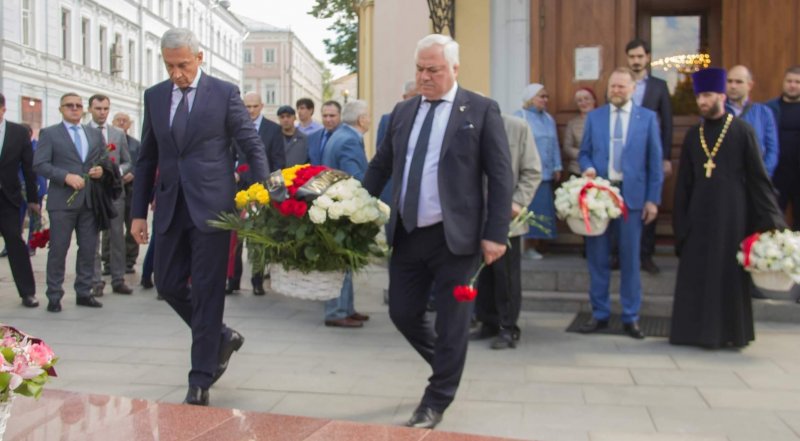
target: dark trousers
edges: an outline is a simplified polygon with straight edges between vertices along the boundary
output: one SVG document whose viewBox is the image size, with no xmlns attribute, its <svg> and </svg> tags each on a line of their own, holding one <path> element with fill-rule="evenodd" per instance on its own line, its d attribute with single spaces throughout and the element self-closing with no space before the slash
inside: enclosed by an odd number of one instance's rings
<svg viewBox="0 0 800 441">
<path fill-rule="evenodd" d="M 133 237 L 130 233 L 131 224 L 132 220 L 131 215 L 131 208 L 133 187 L 132 184 L 125 184 L 125 196 L 124 213 L 125 217 L 124 224 L 124 238 L 125 264 L 126 268 L 130 269 L 134 267 L 139 254 L 139 246 Z M 108 231 L 102 231 L 102 262 L 104 268 L 108 268 L 110 259 L 110 244 Z"/>
<path fill-rule="evenodd" d="M 453 400 L 461 379 L 467 352 L 471 307 L 469 303 L 456 301 L 452 293 L 455 286 L 466 284 L 477 268 L 479 254 L 463 256 L 455 255 L 448 250 L 442 223 L 428 227 L 418 228 L 408 234 L 399 220 L 395 234 L 393 252 L 390 263 L 389 308 L 390 317 L 397 328 L 414 348 L 431 367 L 433 372 L 420 403 L 442 413 Z M 435 293 L 436 320 L 433 324 L 425 313 L 432 286 Z"/>
<path fill-rule="evenodd" d="M 476 317 L 483 325 L 495 328 L 501 327 L 506 329 L 519 330 L 517 323 L 520 314 L 521 304 L 521 240 L 520 235 L 509 239 L 511 245 L 503 256 L 491 265 L 484 268 L 481 273 L 478 283 L 478 294 L 475 306 Z"/>
<path fill-rule="evenodd" d="M 166 232 L 153 234 L 158 244 L 154 252 L 156 286 L 158 291 L 191 329 L 192 333 L 191 361 L 192 367 L 189 376 L 189 385 L 204 388 L 209 388 L 218 365 L 221 336 L 230 332 L 223 324 L 225 298 L 224 294 L 228 244 L 230 233 L 226 231 L 207 233 L 196 228 L 189 214 L 183 195 L 179 193 L 172 222 Z"/>
<path fill-rule="evenodd" d="M 142 266 L 142 275 L 141 273 L 142 280 L 152 279 L 154 270 L 154 258 L 153 258 L 155 246 L 155 235 L 151 235 L 145 255 Z"/>
<path fill-rule="evenodd" d="M 641 243 L 640 256 L 642 259 L 647 258 L 651 258 L 654 254 L 655 250 L 656 236 L 656 229 L 657 219 L 649 224 L 644 224 L 642 230 Z"/>
<path fill-rule="evenodd" d="M 239 287 L 240 285 L 241 278 L 243 271 L 243 242 L 239 241 L 237 244 L 234 255 L 232 256 L 234 260 L 234 272 L 231 281 L 234 287 Z M 262 275 L 253 274 L 251 281 L 253 287 L 259 286 L 263 286 L 263 272 Z"/>
<path fill-rule="evenodd" d="M 12 274 L 18 292 L 21 297 L 26 296 L 35 295 L 35 284 L 28 249 L 22 238 L 21 224 L 19 214 L 19 207 L 13 204 L 4 193 L 0 191 L 0 233 L 5 241 L 6 249 L 8 253 L 8 259 Z"/>
<path fill-rule="evenodd" d="M 800 161 L 796 155 L 785 155 L 785 157 L 781 157 L 777 168 L 773 177 L 773 182 L 778 192 L 778 203 L 782 212 L 785 212 L 790 202 L 792 206 L 792 229 L 795 231 L 800 231 L 800 167 L 796 166 Z"/>
</svg>

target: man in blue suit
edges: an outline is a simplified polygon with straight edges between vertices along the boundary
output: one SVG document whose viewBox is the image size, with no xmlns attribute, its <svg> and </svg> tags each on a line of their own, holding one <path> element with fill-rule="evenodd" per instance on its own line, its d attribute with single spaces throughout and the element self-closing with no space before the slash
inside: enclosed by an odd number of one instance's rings
<svg viewBox="0 0 800 441">
<path fill-rule="evenodd" d="M 609 180 L 620 188 L 628 211 L 628 219 L 616 219 L 602 236 L 586 237 L 586 250 L 590 273 L 590 296 L 594 317 L 580 328 L 580 332 L 591 333 L 607 327 L 610 314 L 610 301 L 609 297 L 611 229 L 618 229 L 619 250 L 621 271 L 621 289 L 622 319 L 626 334 L 641 340 L 644 336 L 638 325 L 638 314 L 641 301 L 640 260 L 640 245 L 643 221 L 647 225 L 656 220 L 663 182 L 662 149 L 657 116 L 653 111 L 635 105 L 632 100 L 635 84 L 635 77 L 629 69 L 623 67 L 615 70 L 609 78 L 607 94 L 611 103 L 590 112 L 587 117 L 579 157 L 579 163 L 584 176 L 592 178 L 599 176 Z"/>
<path fill-rule="evenodd" d="M 154 238 L 158 244 L 154 254 L 157 291 L 192 329 L 191 369 L 188 380 L 189 387 L 184 403 L 208 406 L 208 389 L 226 370 L 230 356 L 243 345 L 243 337 L 223 324 L 227 255 L 230 233 L 210 227 L 207 222 L 222 212 L 233 212 L 236 187 L 231 145 L 234 140 L 246 157 L 255 181 L 265 179 L 268 166 L 264 147 L 244 106 L 236 86 L 208 75 L 200 69 L 203 59 L 196 36 L 188 29 L 172 28 L 161 37 L 161 51 L 169 79 L 145 90 L 141 149 L 135 174 L 131 232 L 138 243 L 143 244 L 148 241 L 147 210 L 153 191 L 157 204 L 153 220 Z M 156 169 L 160 175 L 155 183 Z"/>
<path fill-rule="evenodd" d="M 315 131 L 307 137 L 307 141 L 309 161 L 312 165 L 320 165 L 322 162 L 322 156 L 325 147 L 330 138 L 341 124 L 341 106 L 337 101 L 331 100 L 324 103 L 321 110 L 323 125 L 323 129 Z"/>
<path fill-rule="evenodd" d="M 367 168 L 367 161 L 364 148 L 363 135 L 368 130 L 370 123 L 370 118 L 366 101 L 354 100 L 344 106 L 341 116 L 342 123 L 330 138 L 324 148 L 321 158 L 321 164 L 347 173 L 362 182 Z M 353 328 L 359 328 L 363 326 L 363 322 L 369 320 L 368 316 L 355 311 L 354 306 L 352 278 L 352 272 L 347 270 L 339 298 L 331 299 L 325 303 L 325 318 L 324 322 L 326 326 Z M 325 114 L 323 109 L 323 120 Z"/>
</svg>

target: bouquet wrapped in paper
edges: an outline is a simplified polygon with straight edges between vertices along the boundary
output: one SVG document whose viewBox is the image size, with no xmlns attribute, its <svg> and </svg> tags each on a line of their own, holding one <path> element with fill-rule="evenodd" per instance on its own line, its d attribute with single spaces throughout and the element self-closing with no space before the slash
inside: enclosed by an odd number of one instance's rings
<svg viewBox="0 0 800 441">
<path fill-rule="evenodd" d="M 602 178 L 597 177 L 592 179 L 584 177 L 577 177 L 573 176 L 555 191 L 555 206 L 558 217 L 565 220 L 574 233 L 589 236 L 596 236 L 604 233 L 610 220 L 623 216 L 627 217 L 627 210 L 618 188 L 612 186 L 610 182 Z"/>
<path fill-rule="evenodd" d="M 757 233 L 747 237 L 741 244 L 741 249 L 737 254 L 737 260 L 751 276 L 755 284 L 760 288 L 776 291 L 789 291 L 794 283 L 800 281 L 800 232 L 795 232 L 788 230 Z"/>
</svg>

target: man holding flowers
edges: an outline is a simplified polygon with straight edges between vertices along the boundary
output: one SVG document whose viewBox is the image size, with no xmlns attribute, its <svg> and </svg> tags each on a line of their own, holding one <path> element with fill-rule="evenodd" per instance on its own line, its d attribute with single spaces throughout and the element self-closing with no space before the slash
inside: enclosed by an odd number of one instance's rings
<svg viewBox="0 0 800 441">
<path fill-rule="evenodd" d="M 467 350 L 471 305 L 457 301 L 453 294 L 455 286 L 465 284 L 477 267 L 481 258 L 490 265 L 505 253 L 510 220 L 513 186 L 509 148 L 497 102 L 459 87 L 456 82 L 459 66 L 459 46 L 451 37 L 433 33 L 419 41 L 416 50 L 416 82 L 421 95 L 397 104 L 391 114 L 386 134 L 367 170 L 363 186 L 374 196 L 379 196 L 389 178 L 394 181 L 387 241 L 394 246 L 390 263 L 389 314 L 396 327 L 432 368 L 432 374 L 422 399 L 407 425 L 414 427 L 432 428 L 441 421 L 443 413 L 454 399 L 463 371 Z M 432 286 L 435 295 L 436 321 L 433 325 L 424 314 Z"/>
<path fill-rule="evenodd" d="M 199 68 L 204 58 L 197 37 L 187 28 L 174 28 L 165 32 L 161 40 L 161 51 L 169 79 L 146 90 L 144 96 L 144 115 L 140 155 L 137 163 L 132 210 L 132 234 L 139 244 L 148 242 L 147 211 L 153 192 L 158 202 L 153 221 L 155 239 L 158 244 L 154 254 L 157 290 L 192 330 L 191 368 L 185 404 L 209 405 L 208 389 L 224 373 L 231 355 L 243 345 L 244 337 L 222 324 L 225 296 L 226 269 L 230 232 L 210 227 L 207 222 L 222 212 L 233 212 L 236 185 L 232 171 L 234 167 L 230 147 L 234 140 L 244 154 L 254 181 L 263 181 L 268 167 L 264 147 L 243 104 L 237 86 L 210 76 Z M 160 176 L 155 182 L 157 168 Z"/>
</svg>

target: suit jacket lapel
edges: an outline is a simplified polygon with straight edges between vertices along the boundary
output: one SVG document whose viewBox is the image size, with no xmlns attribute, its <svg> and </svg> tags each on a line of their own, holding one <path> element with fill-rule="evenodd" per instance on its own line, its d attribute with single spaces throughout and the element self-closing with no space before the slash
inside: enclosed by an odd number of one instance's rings
<svg viewBox="0 0 800 441">
<path fill-rule="evenodd" d="M 625 138 L 625 143 L 623 149 L 623 153 L 627 150 L 631 144 L 631 140 L 635 129 L 638 125 L 641 115 L 640 108 L 634 104 L 631 109 L 631 114 L 628 125 L 627 132 Z"/>
<path fill-rule="evenodd" d="M 67 148 L 79 163 L 83 162 L 72 138 L 71 134 L 64 125 L 62 120 L 62 123 L 60 124 L 60 128 L 58 131 L 62 137 L 62 142 L 66 149 Z M 87 152 L 89 147 L 87 145 Z M 88 142 L 88 136 L 87 139 Z M 88 158 L 88 152 L 87 155 Z"/>
<path fill-rule="evenodd" d="M 194 136 L 198 131 L 196 126 L 199 124 L 202 117 L 200 114 L 202 109 L 206 108 L 210 93 L 210 86 L 207 80 L 207 75 L 204 71 L 200 77 L 192 106 L 188 117 L 185 146 L 178 146 L 179 149 L 183 150 L 192 144 L 192 140 Z"/>
<path fill-rule="evenodd" d="M 421 96 L 416 96 L 408 107 L 406 112 L 407 118 L 399 118 L 401 122 L 405 119 L 406 123 L 402 130 L 401 137 L 402 143 L 398 146 L 394 146 L 395 155 L 394 162 L 399 165 L 399 168 L 396 167 L 395 171 L 399 170 L 399 174 L 396 175 L 402 178 L 408 149 L 408 145 L 417 113 L 421 104 L 422 98 Z"/>
<path fill-rule="evenodd" d="M 444 157 L 452 139 L 459 128 L 461 128 L 468 112 L 469 105 L 469 101 L 462 88 L 458 87 L 452 106 L 441 148 L 440 159 Z"/>
<path fill-rule="evenodd" d="M 151 117 L 152 130 L 155 132 L 157 139 L 168 139 L 171 146 L 178 151 L 178 147 L 176 146 L 171 134 L 170 117 L 170 111 L 172 100 L 172 95 L 173 83 L 169 79 L 154 87 L 160 88 L 152 92 L 153 102 L 149 103 L 149 110 Z"/>
</svg>

